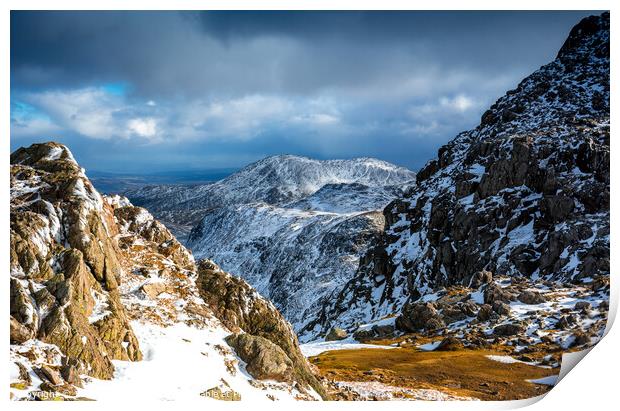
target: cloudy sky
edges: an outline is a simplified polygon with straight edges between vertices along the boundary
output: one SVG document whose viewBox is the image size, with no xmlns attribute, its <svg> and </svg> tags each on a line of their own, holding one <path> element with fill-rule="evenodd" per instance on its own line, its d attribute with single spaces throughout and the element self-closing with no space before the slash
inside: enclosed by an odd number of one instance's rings
<svg viewBox="0 0 620 411">
<path fill-rule="evenodd" d="M 239 167 L 268 155 L 287 153 L 322 158 L 376 157 L 417 170 L 460 131 L 475 127 L 486 108 L 528 74 L 553 59 L 573 25 L 590 12 L 113 12 L 11 12 L 11 149 L 48 139 L 68 144 L 83 166 L 91 170 L 130 173 L 146 173 L 171 170 Z"/>
</svg>

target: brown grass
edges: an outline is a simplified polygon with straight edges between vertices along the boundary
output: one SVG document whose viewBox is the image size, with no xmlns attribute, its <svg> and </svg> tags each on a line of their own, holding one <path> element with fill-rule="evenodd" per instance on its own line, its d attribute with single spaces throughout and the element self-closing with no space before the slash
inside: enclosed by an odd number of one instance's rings
<svg viewBox="0 0 620 411">
<path fill-rule="evenodd" d="M 399 348 L 394 350 L 374 349 L 362 349 L 331 351 L 323 353 L 310 359 L 324 377 L 338 381 L 377 381 L 390 385 L 418 389 L 434 389 L 460 396 L 472 397 L 484 400 L 508 400 L 528 398 L 543 394 L 551 387 L 526 382 L 527 379 L 535 379 L 557 374 L 558 370 L 549 369 L 520 363 L 506 364 L 487 359 L 484 355 L 503 355 L 501 352 L 486 350 L 464 350 L 449 352 L 422 352 L 414 348 Z"/>
</svg>

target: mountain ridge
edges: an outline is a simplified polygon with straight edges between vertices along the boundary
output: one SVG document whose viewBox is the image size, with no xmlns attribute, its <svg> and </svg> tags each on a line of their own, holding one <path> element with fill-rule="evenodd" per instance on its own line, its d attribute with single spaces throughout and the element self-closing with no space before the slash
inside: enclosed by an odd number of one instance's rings
<svg viewBox="0 0 620 411">
<path fill-rule="evenodd" d="M 439 287 L 458 284 L 466 286 L 481 272 L 536 279 L 578 281 L 609 276 L 609 13 L 587 18 L 574 27 L 554 61 L 540 68 L 503 96 L 482 115 L 481 122 L 475 129 L 461 133 L 453 140 L 438 150 L 438 157 L 430 161 L 417 174 L 417 183 L 406 195 L 388 205 L 384 211 L 386 225 L 383 234 L 364 257 L 356 276 L 324 312 L 314 326 L 326 331 L 333 323 L 350 329 L 358 322 L 366 322 L 396 312 Z"/>
</svg>

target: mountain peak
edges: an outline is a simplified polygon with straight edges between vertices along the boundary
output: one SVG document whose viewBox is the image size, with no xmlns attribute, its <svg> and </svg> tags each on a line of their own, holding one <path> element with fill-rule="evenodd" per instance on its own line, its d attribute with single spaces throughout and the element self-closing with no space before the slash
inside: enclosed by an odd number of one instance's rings
<svg viewBox="0 0 620 411">
<path fill-rule="evenodd" d="M 557 57 L 563 61 L 583 55 L 595 55 L 598 57 L 609 57 L 609 38 L 610 16 L 610 12 L 605 12 L 598 16 L 593 15 L 582 19 L 578 24 L 574 26 L 565 42 L 559 51 Z"/>
<path fill-rule="evenodd" d="M 79 167 L 68 147 L 62 144 L 52 141 L 33 144 L 25 148 L 20 148 L 11 154 L 10 160 L 12 164 L 17 164 L 33 166 L 41 162 L 58 161 L 63 161 L 69 163 L 74 166 L 79 168 Z"/>
</svg>

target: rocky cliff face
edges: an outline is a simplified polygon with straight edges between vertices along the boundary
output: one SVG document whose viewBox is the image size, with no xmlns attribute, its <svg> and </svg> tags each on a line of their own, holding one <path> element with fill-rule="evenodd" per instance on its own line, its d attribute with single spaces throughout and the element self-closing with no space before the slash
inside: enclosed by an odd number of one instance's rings
<svg viewBox="0 0 620 411">
<path fill-rule="evenodd" d="M 300 352 L 295 335 L 277 310 L 241 280 L 235 279 L 212 264 L 204 262 L 197 269 L 192 255 L 156 220 L 144 209 L 134 206 L 122 197 L 102 197 L 95 190 L 66 147 L 52 142 L 17 150 L 11 157 L 11 321 L 12 397 L 29 399 L 36 389 L 61 398 L 103 398 L 130 390 L 132 395 L 152 396 L 153 392 L 165 399 L 199 396 L 218 399 L 235 398 L 282 398 L 313 399 L 324 392 Z M 210 284 L 235 283 L 235 298 L 222 300 L 217 287 L 201 287 L 208 276 Z M 282 375 L 278 383 L 261 381 L 274 378 L 274 369 Z M 231 321 L 231 312 L 245 315 L 242 321 Z M 260 342 L 248 346 L 246 339 L 254 337 Z M 243 369 L 247 370 L 253 378 L 245 378 Z"/>
<path fill-rule="evenodd" d="M 417 174 L 417 185 L 407 194 L 384 209 L 385 227 L 382 237 L 363 258 L 356 276 L 325 309 L 316 325 L 326 330 L 333 322 L 347 327 L 401 311 L 406 302 L 415 301 L 439 288 L 456 285 L 477 288 L 485 276 L 519 278 L 536 283 L 547 281 L 559 283 L 588 284 L 604 281 L 609 275 L 609 144 L 609 14 L 586 18 L 574 28 L 554 61 L 540 68 L 491 106 L 475 129 L 460 134 L 438 152 L 438 158 L 431 161 Z"/>
<path fill-rule="evenodd" d="M 63 366 L 94 377 L 108 379 L 113 375 L 112 359 L 137 361 L 142 358 L 138 342 L 127 319 L 118 290 L 121 274 L 118 247 L 112 239 L 116 232 L 112 211 L 94 189 L 67 149 L 57 144 L 44 144 L 18 150 L 11 155 L 11 342 L 19 344 L 34 339 L 57 346 L 62 353 Z M 108 315 L 99 315 L 104 300 Z"/>
</svg>

